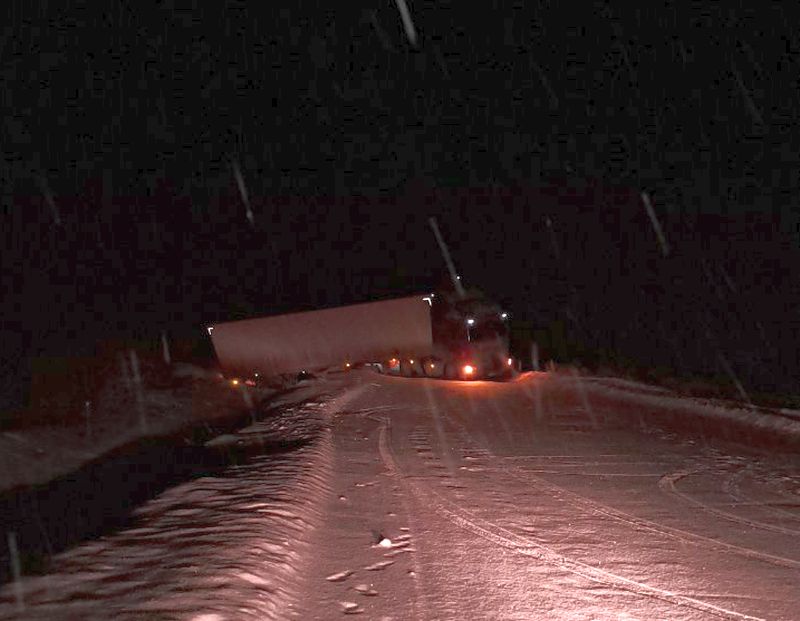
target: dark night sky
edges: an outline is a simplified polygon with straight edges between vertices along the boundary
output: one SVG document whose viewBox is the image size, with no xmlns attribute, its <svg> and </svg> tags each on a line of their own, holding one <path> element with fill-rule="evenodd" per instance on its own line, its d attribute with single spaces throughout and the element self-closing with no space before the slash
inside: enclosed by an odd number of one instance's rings
<svg viewBox="0 0 800 621">
<path fill-rule="evenodd" d="M 418 44 L 410 44 L 395 1 L 387 0 L 363 9 L 350 3 L 289 3 L 289 10 L 264 2 L 162 2 L 129 8 L 119 3 L 9 2 L 3 4 L 1 48 L 4 347 L 11 361 L 57 342 L 62 349 L 113 331 L 192 328 L 207 321 L 245 314 L 329 305 L 427 289 L 438 283 L 443 267 L 426 219 L 436 214 L 466 280 L 490 292 L 522 319 L 540 326 L 563 320 L 574 337 L 596 347 L 624 349 L 653 364 L 683 364 L 675 357 L 693 348 L 691 367 L 713 368 L 717 348 L 741 368 L 797 368 L 790 343 L 798 326 L 798 195 L 800 152 L 800 33 L 794 28 L 800 13 L 785 2 L 746 6 L 715 2 L 666 2 L 638 9 L 589 2 L 408 2 Z M 647 191 L 673 252 L 665 259 L 640 197 Z M 254 227 L 250 225 L 231 170 L 231 160 L 238 161 L 253 207 Z M 49 194 L 62 222 L 55 225 Z"/>
</svg>

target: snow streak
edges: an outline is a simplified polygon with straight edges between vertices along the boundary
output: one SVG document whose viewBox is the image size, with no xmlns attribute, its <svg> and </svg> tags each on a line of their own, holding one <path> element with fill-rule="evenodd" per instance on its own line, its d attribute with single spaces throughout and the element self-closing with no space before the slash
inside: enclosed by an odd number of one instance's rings
<svg viewBox="0 0 800 621">
<path fill-rule="evenodd" d="M 417 36 L 406 1 L 407 0 L 396 0 L 396 4 L 401 15 L 401 17 L 406 34 L 412 46 L 417 47 Z"/>
</svg>

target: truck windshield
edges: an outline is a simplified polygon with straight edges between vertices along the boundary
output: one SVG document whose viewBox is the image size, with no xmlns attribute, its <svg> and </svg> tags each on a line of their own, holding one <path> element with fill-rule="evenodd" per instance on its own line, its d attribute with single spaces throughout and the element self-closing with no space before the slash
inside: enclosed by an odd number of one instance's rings
<svg viewBox="0 0 800 621">
<path fill-rule="evenodd" d="M 470 330 L 470 336 L 472 341 L 489 340 L 499 338 L 504 338 L 506 331 L 505 323 L 498 321 L 485 321 L 479 323 Z"/>
</svg>

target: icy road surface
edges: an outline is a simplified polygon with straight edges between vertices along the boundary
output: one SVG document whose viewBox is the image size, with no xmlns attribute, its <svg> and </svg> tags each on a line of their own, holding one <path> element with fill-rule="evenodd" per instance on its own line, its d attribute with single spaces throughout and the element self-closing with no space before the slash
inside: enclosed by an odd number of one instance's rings
<svg viewBox="0 0 800 621">
<path fill-rule="evenodd" d="M 800 461 L 721 449 L 640 428 L 634 406 L 580 380 L 539 374 L 508 384 L 446 382 L 383 377 L 365 379 L 369 387 L 335 419 L 332 488 L 323 524 L 314 536 L 315 562 L 305 574 L 299 619 L 331 619 L 337 613 L 362 613 L 370 619 L 762 619 L 799 619 L 800 611 Z"/>
<path fill-rule="evenodd" d="M 575 619 L 800 619 L 800 456 L 741 449 L 652 429 L 638 415 L 663 396 L 640 386 L 620 388 L 559 375 L 531 374 L 511 383 L 462 383 L 388 377 L 356 371 L 335 381 L 320 382 L 320 396 L 287 406 L 284 415 L 262 421 L 216 443 L 251 444 L 303 440 L 294 451 L 254 455 L 217 475 L 184 482 L 138 508 L 133 527 L 57 555 L 50 575 L 25 578 L 0 590 L 0 619 L 174 619 L 202 621 L 233 619 L 334 619 L 353 614 L 370 619 Z"/>
</svg>

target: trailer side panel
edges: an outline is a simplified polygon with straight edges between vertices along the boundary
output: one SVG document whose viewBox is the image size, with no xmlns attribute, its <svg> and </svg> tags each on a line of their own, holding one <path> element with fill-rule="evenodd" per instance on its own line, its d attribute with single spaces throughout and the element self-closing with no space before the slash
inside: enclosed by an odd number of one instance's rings
<svg viewBox="0 0 800 621">
<path fill-rule="evenodd" d="M 256 372 L 262 375 L 270 375 L 342 365 L 347 361 L 354 363 L 385 360 L 396 354 L 406 357 L 417 357 L 429 354 L 432 350 L 430 306 L 421 296 L 404 298 L 342 307 L 216 324 L 211 332 L 211 339 L 221 365 L 226 371 L 246 374 Z"/>
</svg>

